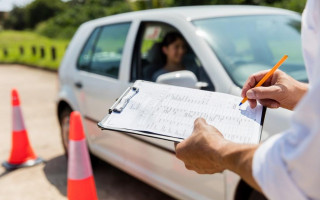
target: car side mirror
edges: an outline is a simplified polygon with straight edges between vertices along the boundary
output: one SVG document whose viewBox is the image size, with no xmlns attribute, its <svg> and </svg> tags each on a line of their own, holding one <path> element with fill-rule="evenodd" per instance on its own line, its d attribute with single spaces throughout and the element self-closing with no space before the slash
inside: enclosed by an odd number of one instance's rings
<svg viewBox="0 0 320 200">
<path fill-rule="evenodd" d="M 208 84 L 203 82 L 198 82 L 198 80 L 196 76 L 193 72 L 186 70 L 181 70 L 183 71 L 178 71 L 166 73 L 161 75 L 156 79 L 156 83 L 167 84 L 171 85 L 187 87 L 191 88 L 195 88 L 199 89 L 199 88 L 208 86 Z"/>
</svg>

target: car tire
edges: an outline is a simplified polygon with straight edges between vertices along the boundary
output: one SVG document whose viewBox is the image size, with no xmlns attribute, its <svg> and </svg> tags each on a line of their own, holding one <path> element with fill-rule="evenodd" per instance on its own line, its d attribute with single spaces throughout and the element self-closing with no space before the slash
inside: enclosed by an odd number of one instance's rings
<svg viewBox="0 0 320 200">
<path fill-rule="evenodd" d="M 61 112 L 59 116 L 60 127 L 61 139 L 62 145 L 64 149 L 64 152 L 66 157 L 68 156 L 68 152 L 69 136 L 69 127 L 70 115 L 72 111 L 72 109 L 68 107 L 65 107 Z"/>
<path fill-rule="evenodd" d="M 64 149 L 64 153 L 67 158 L 68 158 L 68 153 L 69 135 L 69 127 L 70 115 L 72 111 L 73 110 L 69 107 L 65 107 L 61 112 L 59 118 L 60 125 L 61 139 L 62 145 Z M 101 161 L 101 160 L 91 153 L 89 148 L 88 147 L 91 163 L 93 167 L 94 167 L 96 163 L 102 162 Z"/>
</svg>

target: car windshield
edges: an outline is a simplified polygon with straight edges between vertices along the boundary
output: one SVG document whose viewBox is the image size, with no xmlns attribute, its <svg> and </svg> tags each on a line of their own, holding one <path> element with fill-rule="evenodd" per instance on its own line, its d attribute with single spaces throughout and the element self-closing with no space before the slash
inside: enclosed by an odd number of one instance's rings
<svg viewBox="0 0 320 200">
<path fill-rule="evenodd" d="M 227 17 L 203 19 L 192 21 L 197 28 L 197 34 L 205 39 L 209 44 L 230 76 L 237 85 L 242 87 L 249 76 L 255 72 L 272 68 L 286 53 L 289 57 L 286 62 L 279 68 L 297 80 L 307 82 L 307 76 L 303 60 L 300 34 L 301 22 L 299 17 L 280 15 L 264 15 L 262 16 L 247 16 Z"/>
</svg>

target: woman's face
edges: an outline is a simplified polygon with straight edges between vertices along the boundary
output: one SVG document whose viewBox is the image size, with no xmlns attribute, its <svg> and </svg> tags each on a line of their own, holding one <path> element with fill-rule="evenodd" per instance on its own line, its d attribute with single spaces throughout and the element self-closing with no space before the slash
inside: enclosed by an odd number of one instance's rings
<svg viewBox="0 0 320 200">
<path fill-rule="evenodd" d="M 182 61 L 182 59 L 186 51 L 186 47 L 185 42 L 181 39 L 179 38 L 172 43 L 167 46 L 164 46 L 163 49 L 162 48 L 164 54 L 166 55 L 167 59 L 167 63 L 171 64 L 180 65 Z"/>
</svg>

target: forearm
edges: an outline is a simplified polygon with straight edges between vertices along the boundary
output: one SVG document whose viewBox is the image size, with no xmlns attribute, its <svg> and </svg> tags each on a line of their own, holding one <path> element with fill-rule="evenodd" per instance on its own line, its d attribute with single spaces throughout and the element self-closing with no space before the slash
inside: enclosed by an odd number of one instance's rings
<svg viewBox="0 0 320 200">
<path fill-rule="evenodd" d="M 223 160 L 224 163 L 227 169 L 236 173 L 240 176 L 252 187 L 258 191 L 261 192 L 260 188 L 254 179 L 252 172 L 252 165 L 253 157 L 254 153 L 258 147 L 258 145 L 251 145 L 239 144 L 231 142 L 227 142 L 222 149 L 221 147 L 221 153 Z"/>
</svg>

